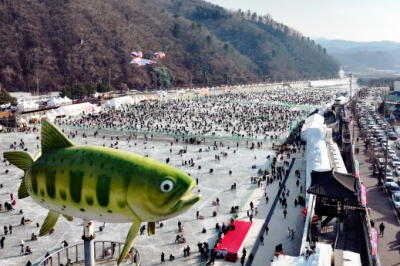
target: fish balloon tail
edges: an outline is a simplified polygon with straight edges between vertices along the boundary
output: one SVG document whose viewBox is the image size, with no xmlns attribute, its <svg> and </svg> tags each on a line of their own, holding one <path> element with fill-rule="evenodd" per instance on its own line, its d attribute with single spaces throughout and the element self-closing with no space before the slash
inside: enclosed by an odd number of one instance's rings
<svg viewBox="0 0 400 266">
<path fill-rule="evenodd" d="M 8 151 L 3 153 L 4 158 L 5 158 L 12 164 L 20 169 L 24 171 L 24 177 L 21 182 L 20 186 L 18 190 L 18 198 L 21 199 L 25 198 L 29 196 L 26 185 L 25 180 L 25 174 L 26 172 L 34 162 L 34 158 L 33 157 L 30 153 L 23 151 Z"/>
</svg>

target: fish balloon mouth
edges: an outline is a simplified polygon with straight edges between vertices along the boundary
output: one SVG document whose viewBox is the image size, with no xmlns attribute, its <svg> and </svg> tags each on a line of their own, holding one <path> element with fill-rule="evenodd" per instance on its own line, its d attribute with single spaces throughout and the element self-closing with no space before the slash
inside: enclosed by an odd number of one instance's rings
<svg viewBox="0 0 400 266">
<path fill-rule="evenodd" d="M 191 206 L 201 199 L 202 198 L 201 194 L 192 194 L 190 193 L 193 188 L 195 187 L 195 183 L 193 183 L 193 184 L 177 203 L 171 208 L 174 211 L 179 211 L 179 210 L 187 208 Z"/>
</svg>

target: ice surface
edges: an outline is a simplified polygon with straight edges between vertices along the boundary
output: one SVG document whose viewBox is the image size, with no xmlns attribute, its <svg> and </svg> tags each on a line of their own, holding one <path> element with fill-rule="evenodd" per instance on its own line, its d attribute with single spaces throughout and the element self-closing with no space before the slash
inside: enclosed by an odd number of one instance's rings
<svg viewBox="0 0 400 266">
<path fill-rule="evenodd" d="M 231 206 L 243 205 L 255 186 L 250 184 L 250 176 L 256 176 L 259 168 L 265 169 L 271 163 L 266 157 L 274 153 L 271 149 L 272 141 L 259 138 L 234 139 L 221 131 L 221 136 L 206 136 L 205 143 L 197 144 L 187 144 L 181 141 L 175 142 L 173 136 L 161 135 L 156 134 L 152 140 L 147 132 L 148 140 L 144 139 L 144 133 L 138 133 L 138 139 L 128 143 L 123 136 L 123 131 L 117 131 L 109 129 L 101 129 L 97 138 L 92 135 L 94 131 L 87 128 L 62 126 L 66 133 L 70 131 L 78 131 L 78 136 L 71 140 L 79 145 L 89 144 L 109 147 L 116 142 L 109 137 L 118 135 L 121 139 L 118 145 L 119 149 L 125 150 L 148 156 L 163 162 L 169 157 L 170 164 L 198 179 L 199 184 L 193 192 L 200 192 L 204 198 L 185 213 L 179 216 L 164 222 L 164 228 L 157 226 L 155 235 L 150 237 L 146 235 L 138 235 L 134 247 L 140 252 L 142 259 L 142 265 L 154 265 L 159 264 L 161 251 L 165 253 L 167 258 L 171 253 L 177 256 L 182 256 L 184 245 L 174 243 L 178 230 L 177 222 L 181 221 L 185 229 L 184 235 L 193 252 L 197 250 L 196 245 L 199 241 L 208 243 L 213 246 L 217 238 L 214 224 L 228 221 L 233 216 L 229 213 Z M 18 200 L 14 211 L 8 212 L 0 211 L 0 226 L 13 226 L 13 233 L 6 236 L 4 249 L 0 249 L 0 265 L 18 266 L 23 265 L 29 260 L 33 263 L 39 262 L 47 252 L 55 252 L 61 248 L 61 243 L 64 239 L 71 245 L 81 243 L 82 229 L 80 218 L 70 222 L 60 216 L 54 234 L 41 237 L 38 241 L 30 242 L 31 233 L 39 234 L 40 228 L 36 228 L 36 223 L 42 224 L 48 211 L 36 204 L 29 198 Z M 0 175 L 0 183 L 4 184 L 0 191 L 0 202 L 11 202 L 8 190 L 16 195 L 23 175 L 22 171 L 13 166 L 7 166 L 1 162 Z M 10 146 L 14 141 L 18 144 L 23 141 L 31 154 L 35 154 L 40 151 L 37 147 L 40 143 L 36 133 L 9 133 L 0 135 L 0 152 L 10 150 Z M 124 242 L 131 224 L 117 224 L 107 223 L 104 231 L 100 232 L 99 228 L 103 223 L 96 220 L 95 225 L 96 241 L 104 240 Z M 200 259 L 198 253 L 183 260 L 175 260 L 174 265 L 199 265 Z M 21 240 L 33 248 L 33 254 L 27 256 L 19 255 Z M 33 221 L 29 226 L 19 226 L 22 217 L 19 213 L 19 209 L 23 209 L 23 216 Z M 195 163 L 194 167 L 181 165 L 183 160 L 189 161 L 192 157 Z M 203 220 L 196 220 L 196 214 L 197 210 L 207 218 Z M 181 157 L 177 152 L 187 146 L 188 152 Z M 220 201 L 220 206 L 213 206 L 212 202 L 218 197 Z M 233 183 L 237 183 L 237 190 L 232 192 L 230 188 Z M 218 143 L 218 150 L 213 150 L 214 141 Z M 206 235 L 200 232 L 204 226 L 207 230 Z M 88 138 L 82 138 L 82 132 L 88 133 Z M 250 149 L 251 142 L 255 143 L 256 149 Z M 262 142 L 262 147 L 257 149 L 257 142 Z M 211 216 L 214 210 L 218 213 L 217 217 Z M 215 160 L 215 155 L 220 155 L 220 161 Z M 226 152 L 228 156 L 223 156 L 221 152 Z M 220 140 L 225 146 L 219 145 Z M 209 173 L 211 168 L 215 171 Z M 251 165 L 256 165 L 255 170 Z M 5 173 L 6 168 L 10 173 Z M 102 139 L 103 134 L 106 138 Z"/>
<path fill-rule="evenodd" d="M 170 164 L 188 173 L 194 178 L 198 178 L 199 183 L 194 192 L 200 191 L 203 199 L 182 215 L 164 222 L 164 228 L 156 228 L 156 235 L 150 237 L 146 235 L 138 235 L 135 245 L 142 257 L 142 265 L 153 265 L 159 263 L 161 253 L 180 255 L 183 251 L 183 245 L 173 243 L 178 232 L 177 222 L 181 221 L 185 229 L 184 235 L 192 249 L 196 250 L 196 245 L 199 241 L 214 244 L 217 236 L 214 229 L 216 223 L 227 222 L 231 217 L 229 211 L 232 206 L 241 205 L 254 187 L 250 183 L 250 176 L 256 176 L 259 168 L 266 168 L 270 162 L 266 159 L 268 154 L 272 154 L 270 141 L 263 140 L 263 148 L 250 150 L 250 145 L 253 141 L 257 144 L 257 140 L 249 141 L 248 147 L 246 141 L 228 140 L 222 140 L 224 145 L 216 150 L 212 149 L 213 140 L 206 140 L 205 144 L 198 145 L 188 144 L 181 142 L 170 144 L 173 139 L 169 138 L 154 141 L 148 140 L 146 145 L 143 135 L 139 135 L 139 139 L 132 141 L 129 145 L 126 140 L 119 140 L 119 148 L 125 150 L 148 156 L 164 162 L 167 157 L 171 159 Z M 61 243 L 64 239 L 71 245 L 81 243 L 82 230 L 80 218 L 69 222 L 61 216 L 56 226 L 54 234 L 42 237 L 38 241 L 30 242 L 31 233 L 39 234 L 40 228 L 36 228 L 36 223 L 42 224 L 48 211 L 35 203 L 30 198 L 18 200 L 14 211 L 0 213 L 0 227 L 13 225 L 13 233 L 6 236 L 5 248 L 0 251 L 0 264 L 6 261 L 7 265 L 24 265 L 29 260 L 33 263 L 40 261 L 47 252 L 54 252 L 61 248 Z M 0 202 L 11 202 L 8 190 L 16 196 L 23 172 L 14 166 L 6 166 L 2 163 L 0 178 L 4 188 L 0 188 Z M 29 153 L 35 154 L 39 151 L 36 146 L 40 144 L 36 133 L 9 133 L 0 135 L 0 148 L 1 152 L 9 150 L 10 146 L 14 141 L 18 144 L 22 138 Z M 95 222 L 96 240 L 106 240 L 124 242 L 131 224 L 115 224 L 107 223 L 104 231 L 100 232 L 101 222 Z M 104 144 L 109 147 L 116 140 L 111 140 L 108 134 L 106 139 L 92 137 L 82 138 L 80 132 L 88 130 L 78 129 L 78 136 L 71 141 L 81 145 L 92 144 L 101 146 Z M 21 239 L 25 241 L 25 245 L 31 246 L 34 251 L 32 255 L 24 256 L 19 256 Z M 29 226 L 19 226 L 22 216 L 18 212 L 22 208 L 24 217 L 33 221 Z M 184 265 L 195 265 L 200 262 L 198 256 L 192 256 L 185 260 Z M 182 160 L 188 160 L 192 158 L 195 163 L 194 167 L 182 166 Z M 196 210 L 207 218 L 203 220 L 196 220 Z M 177 152 L 187 146 L 188 152 L 181 157 Z M 218 197 L 220 201 L 220 206 L 214 207 L 211 203 Z M 233 183 L 237 184 L 236 192 L 231 192 L 230 188 Z M 200 233 L 203 226 L 208 230 L 207 234 Z M 218 213 L 217 217 L 211 217 L 214 210 Z M 220 161 L 215 160 L 215 154 L 220 155 Z M 221 151 L 227 152 L 228 156 L 222 156 Z M 209 173 L 210 168 L 214 169 L 213 174 Z M 123 139 L 121 131 L 114 134 L 119 134 Z M 252 169 L 252 165 L 256 165 L 257 169 Z M 228 175 L 231 169 L 233 175 Z M 239 141 L 239 148 L 235 147 Z M 5 173 L 6 168 L 10 173 Z M 199 152 L 200 147 L 203 151 Z"/>
</svg>

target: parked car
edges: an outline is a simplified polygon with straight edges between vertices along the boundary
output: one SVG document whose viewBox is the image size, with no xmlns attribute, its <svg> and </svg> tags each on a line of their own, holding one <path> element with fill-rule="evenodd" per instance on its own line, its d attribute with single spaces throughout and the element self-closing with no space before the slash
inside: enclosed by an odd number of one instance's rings
<svg viewBox="0 0 400 266">
<path fill-rule="evenodd" d="M 400 166 L 396 166 L 395 170 L 396 169 L 395 171 L 398 177 L 399 175 L 400 177 Z"/>
<path fill-rule="evenodd" d="M 400 148 L 400 142 L 398 142 L 400 141 L 396 142 L 396 146 L 399 150 Z"/>
<path fill-rule="evenodd" d="M 395 166 L 400 166 L 400 158 L 398 157 L 393 157 L 392 160 L 392 166 L 397 167 Z"/>
<path fill-rule="evenodd" d="M 397 192 L 393 193 L 391 198 L 394 205 L 396 209 L 399 209 L 400 207 L 400 192 Z"/>
<path fill-rule="evenodd" d="M 400 187 L 396 184 L 392 184 L 391 186 L 387 187 L 388 189 L 389 194 L 400 193 Z"/>
<path fill-rule="evenodd" d="M 385 139 L 385 137 L 382 133 L 378 133 L 380 134 L 376 134 L 378 135 L 376 136 L 379 141 Z"/>
<path fill-rule="evenodd" d="M 388 177 L 387 176 L 385 185 L 387 186 L 391 186 L 393 184 L 397 185 L 396 184 L 396 183 L 393 177 Z"/>
<path fill-rule="evenodd" d="M 388 176 L 392 177 L 392 171 L 387 165 L 386 170 L 387 173 L 386 174 L 387 178 Z M 384 176 L 384 171 L 385 171 L 383 168 L 383 174 Z"/>
<path fill-rule="evenodd" d="M 390 158 L 397 157 L 397 156 L 396 152 L 389 148 L 387 151 L 388 153 L 388 157 Z"/>
<path fill-rule="evenodd" d="M 389 135 L 389 139 L 392 140 L 397 140 L 397 137 L 395 133 L 388 133 Z"/>
</svg>

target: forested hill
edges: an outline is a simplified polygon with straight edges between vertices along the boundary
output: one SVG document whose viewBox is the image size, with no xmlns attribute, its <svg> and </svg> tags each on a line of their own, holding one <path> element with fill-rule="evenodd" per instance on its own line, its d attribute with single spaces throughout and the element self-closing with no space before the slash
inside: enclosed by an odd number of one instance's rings
<svg viewBox="0 0 400 266">
<path fill-rule="evenodd" d="M 38 0 L 22 1 L 0 0 L 0 87 L 10 91 L 36 91 L 39 86 L 40 91 L 58 91 L 65 87 L 81 84 L 93 86 L 111 80 L 111 85 L 119 90 L 179 86 L 190 86 L 191 82 L 197 86 L 252 83 L 270 80 L 288 80 L 336 77 L 338 69 L 338 63 L 329 56 L 323 48 L 293 29 L 274 21 L 268 16 L 259 16 L 255 13 L 236 11 L 229 11 L 203 1 L 147 0 Z M 159 51 L 165 52 L 167 57 L 150 66 L 141 67 L 129 64 L 132 50 L 142 51 L 145 58 L 151 58 L 152 54 Z"/>
</svg>

